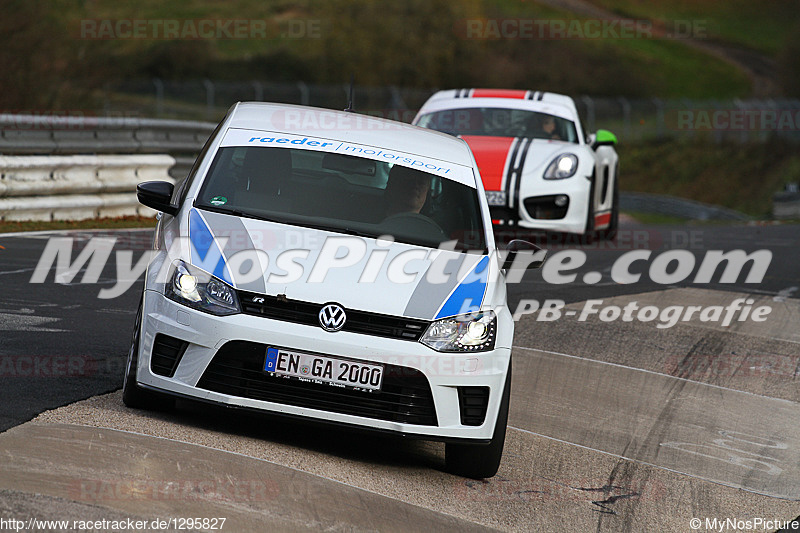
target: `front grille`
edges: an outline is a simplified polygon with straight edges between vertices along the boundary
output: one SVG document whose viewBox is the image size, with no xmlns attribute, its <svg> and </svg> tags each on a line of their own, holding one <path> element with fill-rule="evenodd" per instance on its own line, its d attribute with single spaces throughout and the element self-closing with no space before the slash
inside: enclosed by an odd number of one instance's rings
<svg viewBox="0 0 800 533">
<path fill-rule="evenodd" d="M 154 340 L 152 353 L 150 361 L 150 367 L 152 372 L 157 375 L 168 377 L 173 377 L 183 355 L 189 343 L 164 334 L 157 334 Z"/>
<path fill-rule="evenodd" d="M 478 426 L 482 425 L 485 419 L 488 405 L 489 395 L 489 387 L 457 387 L 458 391 L 460 415 L 462 425 L 473 426 Z"/>
<path fill-rule="evenodd" d="M 244 341 L 230 341 L 219 350 L 197 384 L 198 388 L 234 396 L 338 413 L 416 425 L 437 425 L 437 419 L 430 386 L 424 375 L 416 369 L 394 365 L 385 365 L 382 391 L 373 393 L 343 389 L 267 375 L 264 369 L 267 345 Z"/>
<path fill-rule="evenodd" d="M 313 326 L 319 326 L 319 313 L 324 304 L 315 303 L 276 297 L 243 291 L 238 291 L 243 313 L 250 315 Z M 346 309 L 347 320 L 342 330 L 351 332 L 417 342 L 429 324 L 427 321 L 378 314 L 355 310 Z"/>
<path fill-rule="evenodd" d="M 524 200 L 524 205 L 531 218 L 546 220 L 550 220 L 563 219 L 567 213 L 569 205 L 569 197 L 567 197 L 566 204 L 562 206 L 555 205 L 556 194 L 549 196 L 529 197 Z M 564 195 L 557 195 L 558 196 L 566 196 Z"/>
</svg>

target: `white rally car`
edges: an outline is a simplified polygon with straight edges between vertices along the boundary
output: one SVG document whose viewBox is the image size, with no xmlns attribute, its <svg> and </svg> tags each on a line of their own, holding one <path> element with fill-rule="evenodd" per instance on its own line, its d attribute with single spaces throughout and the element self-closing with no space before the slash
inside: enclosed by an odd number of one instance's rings
<svg viewBox="0 0 800 533">
<path fill-rule="evenodd" d="M 459 136 L 468 143 L 476 159 L 487 195 L 494 224 L 499 226 L 582 235 L 589 240 L 595 237 L 613 239 L 618 227 L 618 157 L 614 148 L 616 137 L 605 129 L 585 137 L 574 102 L 570 97 L 548 92 L 493 89 L 463 89 L 441 91 L 431 96 L 419 111 L 413 124 Z"/>
<path fill-rule="evenodd" d="M 179 397 L 446 442 L 446 469 L 468 477 L 489 477 L 496 473 L 502 453 L 510 395 L 510 361 L 514 323 L 506 304 L 505 270 L 515 261 L 540 267 L 544 252 L 519 240 L 505 259 L 496 253 L 488 205 L 472 154 L 463 140 L 409 125 L 342 112 L 276 104 L 236 103 L 209 139 L 187 179 L 176 188 L 166 182 L 144 182 L 137 189 L 140 202 L 161 212 L 125 375 L 123 400 L 130 407 L 159 407 Z"/>
</svg>

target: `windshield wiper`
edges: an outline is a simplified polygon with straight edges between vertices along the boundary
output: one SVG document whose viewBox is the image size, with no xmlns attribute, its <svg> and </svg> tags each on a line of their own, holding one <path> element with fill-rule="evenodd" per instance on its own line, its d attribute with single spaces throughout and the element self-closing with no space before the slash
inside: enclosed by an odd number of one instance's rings
<svg viewBox="0 0 800 533">
<path fill-rule="evenodd" d="M 280 223 L 287 223 L 287 222 L 279 219 L 267 217 L 265 216 L 243 211 L 238 209 L 227 207 L 213 206 L 201 204 L 197 204 L 194 206 L 202 209 L 213 212 L 246 218 L 250 218 L 264 221 Z"/>
<path fill-rule="evenodd" d="M 341 233 L 356 236 L 368 238 L 378 238 L 375 234 L 357 230 L 346 227 L 339 227 L 322 224 L 314 224 L 303 222 L 298 222 L 296 223 L 308 228 Z"/>
</svg>

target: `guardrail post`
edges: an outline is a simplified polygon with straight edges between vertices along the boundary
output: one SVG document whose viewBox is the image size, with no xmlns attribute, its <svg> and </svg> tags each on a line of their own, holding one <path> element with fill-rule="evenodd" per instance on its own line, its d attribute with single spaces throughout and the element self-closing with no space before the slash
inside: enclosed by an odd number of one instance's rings
<svg viewBox="0 0 800 533">
<path fill-rule="evenodd" d="M 399 90 L 396 86 L 392 85 L 390 88 L 390 92 L 392 99 L 390 105 L 393 109 L 402 110 L 409 109 L 401 95 Z"/>
<path fill-rule="evenodd" d="M 625 97 L 621 97 L 617 99 L 622 108 L 623 114 L 623 136 L 625 140 L 631 140 L 631 104 Z"/>
<path fill-rule="evenodd" d="M 733 100 L 737 110 L 741 111 L 744 115 L 747 109 L 747 105 L 739 98 Z M 742 129 L 742 130 L 739 136 L 739 143 L 746 143 L 749 139 L 749 133 L 746 127 Z M 729 117 L 728 122 L 730 124 L 731 117 Z"/>
<path fill-rule="evenodd" d="M 656 133 L 657 139 L 663 139 L 665 136 L 665 119 L 664 104 L 662 100 L 658 98 L 653 98 L 652 101 L 656 107 Z"/>
<path fill-rule="evenodd" d="M 297 87 L 300 93 L 300 104 L 305 106 L 309 105 L 309 90 L 307 85 L 301 81 L 297 81 Z"/>
<path fill-rule="evenodd" d="M 252 85 L 254 89 L 254 97 L 255 101 L 263 101 L 263 85 L 258 81 L 251 81 Z"/>
<path fill-rule="evenodd" d="M 713 139 L 716 144 L 721 144 L 724 139 L 723 131 L 719 128 L 714 128 L 712 122 Z M 715 111 L 719 111 L 723 109 L 723 108 L 719 101 L 715 100 L 711 102 Z"/>
<path fill-rule="evenodd" d="M 162 116 L 163 114 L 164 88 L 164 84 L 160 78 L 153 78 L 152 82 L 155 86 L 156 92 L 156 116 Z"/>
<path fill-rule="evenodd" d="M 215 88 L 214 83 L 210 80 L 206 78 L 202 81 L 206 90 L 206 100 L 207 108 L 206 115 L 208 118 L 212 118 L 214 114 L 214 110 Z"/>
<path fill-rule="evenodd" d="M 692 101 L 686 98 L 680 100 L 680 102 L 687 110 L 692 111 Z M 695 132 L 696 126 L 691 126 L 686 133 L 687 137 L 691 139 L 694 138 L 696 131 Z"/>
<path fill-rule="evenodd" d="M 582 96 L 581 101 L 586 105 L 587 111 L 587 125 L 588 131 L 593 132 L 595 131 L 595 107 L 594 102 L 592 98 L 588 96 Z"/>
</svg>

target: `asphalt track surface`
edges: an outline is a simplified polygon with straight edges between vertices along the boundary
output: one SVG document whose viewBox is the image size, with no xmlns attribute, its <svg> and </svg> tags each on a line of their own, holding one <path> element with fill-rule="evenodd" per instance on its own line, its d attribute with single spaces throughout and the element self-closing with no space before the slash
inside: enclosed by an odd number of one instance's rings
<svg viewBox="0 0 800 533">
<path fill-rule="evenodd" d="M 98 290 L 115 284 L 115 266 L 110 262 L 97 284 L 55 284 L 52 272 L 44 284 L 28 283 L 49 235 L 0 236 L 0 280 L 5 288 L 0 303 L 0 431 L 0 517 L 96 519 L 178 517 L 226 517 L 228 531 L 261 530 L 266 523 L 280 530 L 332 529 L 359 530 L 668 531 L 692 531 L 691 519 L 712 520 L 789 520 L 800 513 L 800 392 L 797 388 L 800 359 L 800 257 L 797 226 L 623 227 L 618 243 L 586 246 L 587 260 L 575 283 L 552 286 L 534 271 L 510 289 L 511 309 L 524 299 L 565 301 L 564 317 L 546 322 L 533 313 L 517 322 L 511 409 L 505 455 L 498 476 L 481 482 L 443 474 L 443 445 L 321 429 L 316 426 L 283 422 L 186 403 L 174 411 L 153 413 L 125 409 L 118 392 L 141 283 L 112 301 L 97 299 Z M 692 276 L 675 285 L 659 285 L 646 275 L 637 283 L 619 286 L 608 277 L 613 262 L 625 252 L 645 247 L 657 253 L 678 248 L 691 251 L 700 260 L 708 250 L 772 250 L 773 259 L 762 283 L 720 283 L 692 284 Z M 654 322 L 602 322 L 597 315 L 577 320 L 588 299 L 603 299 L 603 306 L 727 305 L 739 297 L 773 308 L 766 322 L 735 321 L 728 327 L 692 319 L 661 330 Z M 149 249 L 148 232 L 119 232 L 117 249 Z M 71 233 L 76 242 L 73 257 L 94 232 Z M 600 272 L 601 281 L 591 285 L 580 282 L 586 272 Z"/>
</svg>

